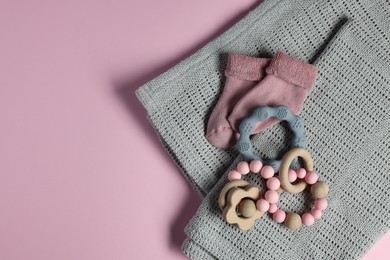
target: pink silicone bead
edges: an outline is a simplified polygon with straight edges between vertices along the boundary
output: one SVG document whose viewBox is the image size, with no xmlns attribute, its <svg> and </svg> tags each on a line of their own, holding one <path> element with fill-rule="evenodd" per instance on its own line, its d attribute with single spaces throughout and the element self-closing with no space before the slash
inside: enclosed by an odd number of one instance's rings
<svg viewBox="0 0 390 260">
<path fill-rule="evenodd" d="M 261 176 L 265 179 L 268 179 L 274 176 L 275 173 L 274 170 L 271 166 L 267 165 L 263 167 L 260 172 Z"/>
<path fill-rule="evenodd" d="M 267 187 L 271 190 L 276 190 L 280 188 L 280 181 L 279 179 L 275 177 L 271 177 L 271 178 L 267 180 Z"/>
<path fill-rule="evenodd" d="M 316 219 L 320 219 L 322 215 L 323 214 L 321 210 L 317 209 L 313 209 L 311 212 L 311 215 Z"/>
<path fill-rule="evenodd" d="M 295 172 L 297 173 L 297 177 L 301 179 L 305 178 L 306 174 L 306 170 L 304 168 L 300 168 Z"/>
<path fill-rule="evenodd" d="M 305 179 L 306 183 L 311 184 L 313 184 L 317 182 L 318 180 L 318 176 L 316 172 L 312 171 L 311 172 L 307 172 L 306 177 L 305 175 Z"/>
<path fill-rule="evenodd" d="M 256 204 L 257 208 L 259 211 L 264 213 L 268 211 L 270 207 L 270 206 L 269 202 L 264 199 L 259 199 L 261 200 L 258 200 Z"/>
<path fill-rule="evenodd" d="M 281 223 L 285 220 L 286 216 L 286 213 L 282 210 L 278 209 L 277 211 L 273 213 L 273 218 L 276 222 Z"/>
<path fill-rule="evenodd" d="M 235 170 L 231 170 L 228 174 L 228 178 L 230 181 L 235 180 L 241 179 L 242 175 L 237 171 Z"/>
<path fill-rule="evenodd" d="M 315 209 L 322 210 L 322 211 L 326 209 L 328 205 L 328 203 L 326 199 L 322 198 L 318 199 L 317 198 L 314 202 Z"/>
<path fill-rule="evenodd" d="M 309 213 L 304 213 L 302 216 L 302 224 L 306 226 L 310 226 L 314 224 L 314 217 Z"/>
<path fill-rule="evenodd" d="M 265 194 L 265 196 L 264 196 L 266 200 L 270 203 L 277 203 L 279 199 L 279 195 L 276 191 L 272 190 L 268 190 Z"/>
<path fill-rule="evenodd" d="M 291 183 L 295 181 L 297 178 L 297 174 L 295 170 L 291 169 L 288 171 L 288 178 Z"/>
<path fill-rule="evenodd" d="M 269 213 L 275 213 L 278 209 L 276 204 L 272 203 L 271 202 L 268 210 Z"/>
<path fill-rule="evenodd" d="M 262 162 L 258 160 L 255 160 L 251 161 L 251 162 L 249 166 L 250 167 L 250 171 L 255 173 L 259 173 L 260 171 L 263 166 Z"/>
<path fill-rule="evenodd" d="M 249 164 L 247 162 L 243 161 L 242 161 L 238 163 L 237 166 L 237 171 L 243 175 L 245 175 L 249 173 L 250 171 Z"/>
</svg>

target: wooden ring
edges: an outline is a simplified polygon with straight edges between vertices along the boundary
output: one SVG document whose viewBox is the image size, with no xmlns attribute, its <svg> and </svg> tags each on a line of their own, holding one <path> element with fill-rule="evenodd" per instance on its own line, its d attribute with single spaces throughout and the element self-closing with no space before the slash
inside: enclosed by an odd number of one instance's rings
<svg viewBox="0 0 390 260">
<path fill-rule="evenodd" d="M 287 152 L 284 156 L 281 162 L 279 173 L 279 178 L 281 183 L 281 187 L 286 191 L 290 193 L 300 193 L 306 188 L 307 184 L 304 180 L 302 180 L 295 184 L 291 184 L 288 178 L 288 170 L 289 172 L 291 162 L 297 157 L 301 157 L 304 163 L 304 168 L 308 171 L 313 171 L 314 167 L 313 160 L 311 155 L 306 149 L 300 148 L 294 148 Z"/>
</svg>

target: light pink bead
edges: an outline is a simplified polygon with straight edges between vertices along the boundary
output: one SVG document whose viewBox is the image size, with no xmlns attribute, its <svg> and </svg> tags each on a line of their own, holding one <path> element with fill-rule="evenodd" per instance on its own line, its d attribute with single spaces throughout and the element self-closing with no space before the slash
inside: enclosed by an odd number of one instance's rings
<svg viewBox="0 0 390 260">
<path fill-rule="evenodd" d="M 281 223 L 285 220 L 286 216 L 286 213 L 282 210 L 278 209 L 277 211 L 273 213 L 273 218 L 276 222 Z"/>
<path fill-rule="evenodd" d="M 268 210 L 269 213 L 273 213 L 277 211 L 278 209 L 276 204 L 272 203 L 271 202 Z"/>
<path fill-rule="evenodd" d="M 297 177 L 301 179 L 305 178 L 306 174 L 306 170 L 304 168 L 300 168 L 295 172 L 297 173 Z"/>
<path fill-rule="evenodd" d="M 305 179 L 306 183 L 311 184 L 313 184 L 317 182 L 318 180 L 318 176 L 316 172 L 312 171 L 309 172 L 308 171 L 305 177 Z"/>
<path fill-rule="evenodd" d="M 265 194 L 265 196 L 264 196 L 266 200 L 270 203 L 277 203 L 279 199 L 279 195 L 276 191 L 272 190 L 268 190 Z"/>
<path fill-rule="evenodd" d="M 317 209 L 313 209 L 311 212 L 311 215 L 316 219 L 320 219 L 322 215 L 323 214 L 321 210 Z"/>
<path fill-rule="evenodd" d="M 271 166 L 267 165 L 263 167 L 260 172 L 261 176 L 265 179 L 268 179 L 274 176 L 275 173 L 274 170 Z"/>
<path fill-rule="evenodd" d="M 309 213 L 304 213 L 301 218 L 302 220 L 302 224 L 306 226 L 310 226 L 314 224 L 314 217 Z"/>
<path fill-rule="evenodd" d="M 297 178 L 297 174 L 295 170 L 291 169 L 288 171 L 288 178 L 291 183 L 295 181 Z"/>
<path fill-rule="evenodd" d="M 230 181 L 235 180 L 241 179 L 242 175 L 237 171 L 235 170 L 231 170 L 228 174 L 228 178 Z"/>
<path fill-rule="evenodd" d="M 322 210 L 322 211 L 326 209 L 328 205 L 328 203 L 326 199 L 322 198 L 318 199 L 317 198 L 314 202 L 315 209 Z"/>
<path fill-rule="evenodd" d="M 243 161 L 242 161 L 238 163 L 237 166 L 237 171 L 243 175 L 245 175 L 249 173 L 250 171 L 249 164 L 247 162 Z"/>
<path fill-rule="evenodd" d="M 279 179 L 275 177 L 271 177 L 271 178 L 267 180 L 267 187 L 271 190 L 276 190 L 280 188 L 280 181 Z"/>
<path fill-rule="evenodd" d="M 261 169 L 263 166 L 262 162 L 258 160 L 253 160 L 252 162 L 251 160 L 250 167 L 250 171 L 255 173 L 259 173 Z"/>
<path fill-rule="evenodd" d="M 256 204 L 257 208 L 259 211 L 264 213 L 268 211 L 270 207 L 270 206 L 269 202 L 264 199 L 259 199 L 261 200 L 258 200 Z"/>
</svg>

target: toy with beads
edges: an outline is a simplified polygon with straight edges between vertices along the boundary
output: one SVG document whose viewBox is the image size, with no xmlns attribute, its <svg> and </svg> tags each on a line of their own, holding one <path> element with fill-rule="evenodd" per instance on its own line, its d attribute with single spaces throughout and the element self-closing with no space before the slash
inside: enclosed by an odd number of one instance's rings
<svg viewBox="0 0 390 260">
<path fill-rule="evenodd" d="M 272 167 L 263 165 L 259 160 L 254 160 L 249 163 L 244 161 L 238 163 L 236 168 L 228 173 L 229 182 L 225 185 L 220 194 L 219 199 L 219 205 L 227 222 L 233 224 L 237 224 L 240 229 L 247 230 L 253 225 L 255 220 L 261 217 L 264 213 L 268 212 L 272 214 L 273 220 L 279 223 L 283 223 L 288 228 L 294 230 L 299 229 L 302 225 L 309 226 L 313 225 L 315 219 L 320 219 L 327 206 L 327 202 L 326 198 L 329 192 L 328 186 L 324 181 L 319 181 L 317 173 L 313 171 L 313 163 L 310 155 L 307 150 L 300 148 L 295 148 L 286 153 L 282 160 L 279 176 L 275 177 Z M 294 193 L 302 192 L 306 185 L 311 185 L 310 192 L 314 199 L 314 207 L 310 213 L 305 213 L 301 216 L 294 212 L 287 213 L 277 207 L 280 195 L 284 191 Z M 251 172 L 260 175 L 266 180 L 267 190 L 262 197 L 260 190 L 241 178 Z M 297 156 L 304 158 L 305 168 L 300 168 L 296 171 L 291 169 L 285 168 L 285 165 L 289 166 L 290 161 Z M 298 180 L 297 185 L 292 183 Z"/>
<path fill-rule="evenodd" d="M 255 220 L 261 217 L 264 213 L 268 212 L 272 214 L 273 220 L 279 223 L 283 223 L 288 228 L 294 230 L 299 229 L 302 225 L 307 226 L 313 225 L 315 220 L 320 218 L 327 206 L 327 202 L 326 198 L 329 192 L 329 187 L 324 181 L 318 181 L 318 176 L 314 169 L 314 165 L 312 157 L 308 151 L 300 146 L 306 146 L 306 140 L 303 129 L 303 121 L 297 116 L 292 114 L 287 107 L 280 106 L 276 107 L 258 107 L 253 114 L 242 122 L 240 126 L 240 131 L 243 131 L 238 142 L 237 147 L 244 156 L 250 163 L 243 161 L 238 163 L 236 169 L 230 171 L 228 174 L 229 183 L 226 184 L 222 190 L 219 197 L 219 206 L 223 212 L 223 216 L 228 223 L 235 224 L 242 230 L 248 230 L 254 224 Z M 293 143 L 294 148 L 289 151 L 283 156 L 282 160 L 265 160 L 253 153 L 249 140 L 249 135 L 256 123 L 271 117 L 275 117 L 286 120 L 294 132 L 295 125 L 295 135 Z M 297 193 L 304 191 L 307 185 L 311 185 L 310 192 L 314 199 L 314 207 L 310 213 L 304 213 L 301 217 L 299 214 L 291 212 L 287 213 L 281 209 L 278 208 L 277 203 L 282 192 Z M 267 189 L 262 198 L 260 189 L 253 186 L 248 182 L 241 179 L 244 175 L 251 173 L 260 174 L 262 178 L 266 180 Z M 290 169 L 291 162 L 298 157 L 301 158 L 304 164 L 304 168 L 299 168 L 297 171 Z M 279 177 L 274 177 L 276 170 L 279 170 Z"/>
<path fill-rule="evenodd" d="M 318 177 L 317 173 L 313 171 L 313 165 L 310 154 L 304 149 L 300 148 L 296 148 L 289 151 L 283 158 L 279 174 L 280 183 L 274 181 L 273 177 L 267 180 L 267 190 L 264 197 L 257 202 L 257 208 L 264 213 L 268 211 L 273 214 L 273 219 L 279 223 L 284 223 L 286 227 L 295 230 L 299 229 L 301 225 L 310 226 L 314 224 L 314 220 L 320 218 L 327 206 L 327 202 L 326 198 L 329 192 L 329 187 L 324 181 L 318 181 Z M 299 214 L 291 212 L 287 213 L 280 209 L 278 209 L 276 205 L 279 198 L 279 195 L 276 191 L 281 189 L 291 193 L 301 192 L 300 187 L 304 187 L 307 185 L 311 185 L 310 192 L 314 199 L 314 209 L 312 209 L 310 213 L 304 213 L 301 217 Z M 297 156 L 302 156 L 305 162 L 305 166 L 309 165 L 311 167 L 298 169 L 299 175 L 293 170 L 287 168 L 292 159 Z M 304 182 L 304 185 L 292 185 L 290 181 L 294 181 L 299 178 L 300 180 L 299 184 Z M 272 210 L 272 212 L 269 211 L 269 206 L 267 206 L 273 204 L 275 205 Z"/>
</svg>

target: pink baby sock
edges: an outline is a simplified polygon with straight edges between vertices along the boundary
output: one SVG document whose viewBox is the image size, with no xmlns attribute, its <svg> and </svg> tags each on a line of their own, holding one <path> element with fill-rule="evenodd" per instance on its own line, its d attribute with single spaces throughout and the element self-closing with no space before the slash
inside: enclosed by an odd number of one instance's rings
<svg viewBox="0 0 390 260">
<path fill-rule="evenodd" d="M 270 65 L 270 59 L 251 57 L 235 53 L 231 53 L 228 57 L 228 63 L 225 71 L 226 81 L 223 91 L 219 99 L 210 116 L 207 127 L 206 138 L 210 143 L 219 148 L 227 148 L 233 146 L 236 141 L 236 134 L 231 127 L 227 119 L 228 116 L 238 101 L 247 93 L 261 80 L 266 76 L 265 69 Z"/>
<path fill-rule="evenodd" d="M 254 87 L 244 96 L 239 100 L 228 118 L 229 123 L 234 130 L 238 130 L 241 120 L 249 116 L 257 106 L 272 106 L 283 105 L 289 107 L 294 114 L 299 114 L 302 109 L 303 103 L 308 93 L 313 87 L 317 73 L 317 69 L 314 65 L 308 64 L 293 58 L 281 52 L 277 52 L 270 65 L 266 70 L 267 76 Z M 272 118 L 258 123 L 254 129 L 253 134 L 258 133 L 270 127 L 279 122 L 276 118 Z"/>
</svg>

